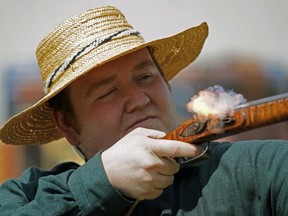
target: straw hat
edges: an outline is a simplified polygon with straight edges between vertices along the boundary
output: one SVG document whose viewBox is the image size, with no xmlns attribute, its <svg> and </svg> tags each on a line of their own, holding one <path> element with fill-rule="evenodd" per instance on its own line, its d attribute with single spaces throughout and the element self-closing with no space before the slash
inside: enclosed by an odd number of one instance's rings
<svg viewBox="0 0 288 216">
<path fill-rule="evenodd" d="M 34 105 L 8 120 L 4 126 L 0 129 L 0 137 L 1 141 L 7 144 L 25 145 L 30 144 L 44 144 L 64 137 L 57 128 L 53 120 L 47 101 L 76 79 L 92 69 L 107 62 L 131 52 L 148 46 L 152 48 L 153 55 L 162 69 L 167 80 L 169 80 L 173 77 L 182 69 L 194 61 L 200 52 L 208 34 L 208 28 L 206 22 L 200 25 L 189 29 L 171 37 L 157 40 L 149 42 L 145 42 L 138 31 L 134 30 L 132 26 L 127 22 L 123 14 L 114 7 L 108 6 L 88 10 L 78 15 L 63 22 L 42 40 L 37 49 L 36 53 L 46 95 Z"/>
</svg>

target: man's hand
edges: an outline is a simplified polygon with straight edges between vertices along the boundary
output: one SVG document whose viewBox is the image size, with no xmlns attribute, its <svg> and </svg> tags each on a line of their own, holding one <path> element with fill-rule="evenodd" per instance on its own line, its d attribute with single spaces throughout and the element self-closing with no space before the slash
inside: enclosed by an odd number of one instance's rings
<svg viewBox="0 0 288 216">
<path fill-rule="evenodd" d="M 164 132 L 149 129 L 137 128 L 117 142 L 113 146 L 102 153 L 102 162 L 108 178 L 112 185 L 121 193 L 125 196 L 139 200 L 149 199 L 153 199 L 161 195 L 164 189 L 173 183 L 174 179 L 174 174 L 178 172 L 179 168 L 179 164 L 172 158 L 179 157 L 195 157 L 202 153 L 202 149 L 198 146 L 178 141 L 159 139 L 165 136 Z"/>
</svg>

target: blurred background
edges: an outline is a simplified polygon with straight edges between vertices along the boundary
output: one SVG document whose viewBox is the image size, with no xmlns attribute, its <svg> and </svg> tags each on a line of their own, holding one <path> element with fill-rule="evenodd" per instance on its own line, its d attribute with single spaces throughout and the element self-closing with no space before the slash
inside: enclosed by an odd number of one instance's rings
<svg viewBox="0 0 288 216">
<path fill-rule="evenodd" d="M 192 95 L 210 86 L 217 84 L 242 94 L 249 101 L 281 93 L 288 92 L 287 82 L 288 78 L 288 30 L 287 26 L 288 16 L 288 2 L 284 0 L 256 0 L 252 1 L 246 0 L 239 1 L 233 0 L 204 1 L 196 0 L 139 0 L 135 1 L 127 0 L 97 0 L 43 0 L 39 1 L 31 0 L 1 0 L 0 17 L 0 126 L 4 123 L 9 117 L 29 106 L 43 96 L 41 80 L 35 55 L 36 47 L 43 37 L 60 22 L 89 8 L 104 5 L 114 5 L 124 12 L 128 20 L 135 28 L 139 30 L 147 41 L 171 35 L 190 27 L 197 25 L 204 21 L 208 23 L 210 33 L 201 54 L 195 62 L 187 68 L 171 82 L 173 94 L 176 102 L 179 115 L 179 124 L 187 119 L 192 115 L 186 111 L 186 105 Z M 38 166 L 44 169 L 49 169 L 58 163 L 66 161 L 75 161 L 81 164 L 83 162 L 80 158 L 63 139 L 46 145 L 25 147 L 21 146 L 11 146 L 0 143 L 0 183 L 9 178 L 18 177 L 28 166 Z M 239 135 L 225 138 L 227 140 L 264 139 L 280 138 L 287 139 L 287 122 L 273 125 L 243 133 Z"/>
</svg>

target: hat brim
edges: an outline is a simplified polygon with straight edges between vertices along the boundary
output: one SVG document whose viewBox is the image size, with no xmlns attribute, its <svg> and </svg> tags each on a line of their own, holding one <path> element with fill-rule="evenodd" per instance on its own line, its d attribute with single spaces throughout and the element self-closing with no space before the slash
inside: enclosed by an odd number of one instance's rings
<svg viewBox="0 0 288 216">
<path fill-rule="evenodd" d="M 46 102 L 57 94 L 69 84 L 94 68 L 127 54 L 145 47 L 151 47 L 155 59 L 163 71 L 165 78 L 169 81 L 180 71 L 194 61 L 200 53 L 208 34 L 208 27 L 206 23 L 202 23 L 200 26 L 193 27 L 173 36 L 145 43 L 136 42 L 121 46 L 114 55 L 108 57 L 100 63 L 97 59 L 98 50 L 94 49 L 76 61 L 74 66 L 68 69 L 73 71 L 73 76 L 67 77 L 72 73 L 66 72 L 67 75 L 62 77 L 63 81 L 58 81 L 59 85 L 55 87 L 34 105 L 9 119 L 0 131 L 0 137 L 1 141 L 7 144 L 21 145 L 36 144 L 44 144 L 62 138 L 63 136 L 55 124 L 52 115 L 52 111 Z"/>
</svg>

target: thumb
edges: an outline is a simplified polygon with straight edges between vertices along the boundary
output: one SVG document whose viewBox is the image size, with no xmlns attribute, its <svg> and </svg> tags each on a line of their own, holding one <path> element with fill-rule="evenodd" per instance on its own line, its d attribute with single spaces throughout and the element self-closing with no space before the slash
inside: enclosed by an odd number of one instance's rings
<svg viewBox="0 0 288 216">
<path fill-rule="evenodd" d="M 167 134 L 165 133 L 164 132 L 152 129 L 143 128 L 139 127 L 138 129 L 137 127 L 134 131 L 135 134 L 139 134 L 143 135 L 147 137 L 157 139 L 162 138 Z"/>
</svg>

